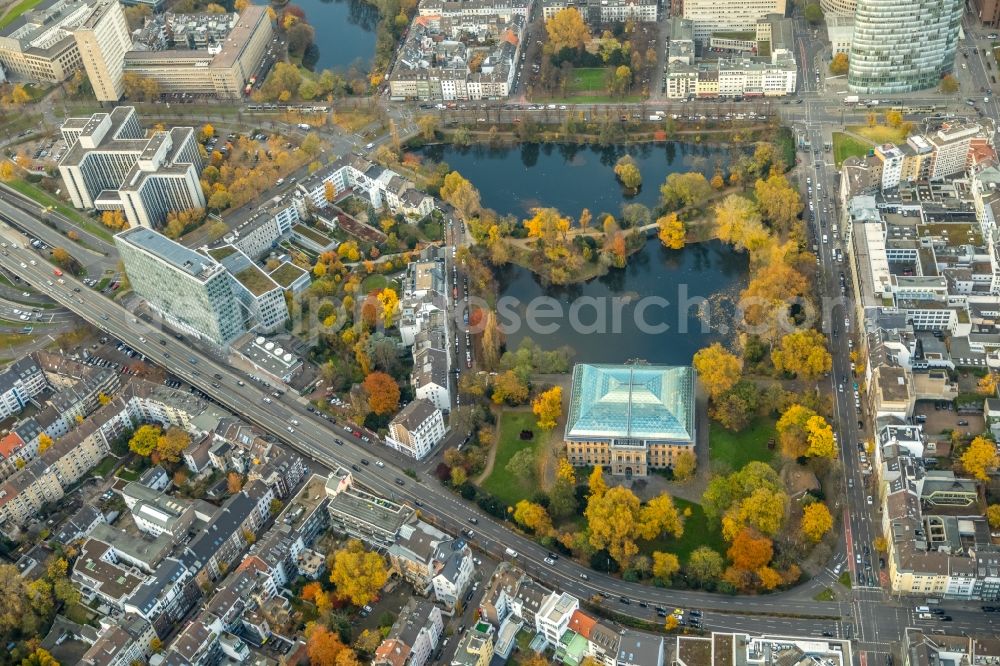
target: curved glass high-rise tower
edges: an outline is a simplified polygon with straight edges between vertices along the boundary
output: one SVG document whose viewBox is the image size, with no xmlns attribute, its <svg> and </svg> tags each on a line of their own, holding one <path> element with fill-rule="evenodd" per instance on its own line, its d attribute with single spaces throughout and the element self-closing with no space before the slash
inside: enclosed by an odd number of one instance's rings
<svg viewBox="0 0 1000 666">
<path fill-rule="evenodd" d="M 963 5 L 962 0 L 858 0 L 855 15 L 853 41 L 850 54 L 848 82 L 851 91 L 866 94 L 882 94 L 906 92 L 937 86 L 942 76 L 953 69 Z"/>
<path fill-rule="evenodd" d="M 820 4 L 823 11 L 824 15 L 850 16 L 853 17 L 855 13 L 857 4 L 856 0 L 820 0 Z"/>
</svg>

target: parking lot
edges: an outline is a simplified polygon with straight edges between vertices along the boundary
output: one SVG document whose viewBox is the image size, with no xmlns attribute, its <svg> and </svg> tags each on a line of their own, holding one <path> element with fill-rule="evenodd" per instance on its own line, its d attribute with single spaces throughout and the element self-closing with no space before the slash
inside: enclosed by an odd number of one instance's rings
<svg viewBox="0 0 1000 666">
<path fill-rule="evenodd" d="M 960 414 L 955 411 L 953 403 L 942 401 L 921 401 L 916 404 L 914 411 L 915 420 L 922 423 L 925 432 L 931 437 L 949 433 L 957 428 L 963 435 L 970 436 L 982 433 L 985 429 L 983 413 L 967 414 Z"/>
</svg>

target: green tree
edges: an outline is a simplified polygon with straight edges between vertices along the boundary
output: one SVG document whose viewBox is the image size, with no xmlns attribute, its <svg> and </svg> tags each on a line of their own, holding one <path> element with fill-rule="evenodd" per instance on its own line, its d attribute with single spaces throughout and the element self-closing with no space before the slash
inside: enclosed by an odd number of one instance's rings
<svg viewBox="0 0 1000 666">
<path fill-rule="evenodd" d="M 817 25 L 823 21 L 823 12 L 821 6 L 817 3 L 813 2 L 806 6 L 804 12 L 804 16 L 809 23 L 813 25 Z"/>
<path fill-rule="evenodd" d="M 701 546 L 691 552 L 685 570 L 694 580 L 702 584 L 718 580 L 724 569 L 724 559 L 719 553 L 707 546 Z"/>
<path fill-rule="evenodd" d="M 505 466 L 505 470 L 519 479 L 532 483 L 536 476 L 537 465 L 534 451 L 530 447 L 517 452 L 510 458 Z"/>
</svg>

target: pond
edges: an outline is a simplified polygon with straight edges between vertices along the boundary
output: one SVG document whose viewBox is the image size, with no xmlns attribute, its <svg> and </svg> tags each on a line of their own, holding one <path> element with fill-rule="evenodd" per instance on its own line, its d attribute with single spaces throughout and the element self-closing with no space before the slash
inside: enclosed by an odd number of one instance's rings
<svg viewBox="0 0 1000 666">
<path fill-rule="evenodd" d="M 604 147 L 569 144 L 525 144 L 516 148 L 460 147 L 449 145 L 434 145 L 415 151 L 424 158 L 437 162 L 443 161 L 466 177 L 479 189 L 483 205 L 500 213 L 527 217 L 531 208 L 539 206 L 554 207 L 575 219 L 586 206 L 597 220 L 599 212 L 618 215 L 623 204 L 635 202 L 654 208 L 659 201 L 659 188 L 669 173 L 699 171 L 711 178 L 718 166 L 724 168 L 732 159 L 732 150 L 722 147 L 669 142 L 665 144 L 645 144 Z M 643 184 L 635 196 L 627 196 L 616 179 L 613 170 L 616 161 L 626 153 L 634 158 L 642 174 Z"/>
<path fill-rule="evenodd" d="M 543 286 L 533 272 L 516 265 L 506 265 L 498 270 L 499 291 L 498 318 L 507 335 L 507 347 L 514 350 L 526 335 L 546 350 L 566 345 L 574 350 L 574 362 L 621 363 L 635 359 L 661 364 L 690 364 L 694 353 L 715 340 L 725 344 L 731 333 L 733 302 L 746 283 L 748 259 L 719 240 L 693 244 L 681 250 L 668 250 L 654 237 L 638 252 L 630 257 L 627 266 L 585 283 L 567 286 Z"/>
<path fill-rule="evenodd" d="M 655 236 L 628 260 L 627 266 L 581 284 L 566 286 L 544 285 L 532 271 L 512 264 L 498 269 L 498 316 L 512 350 L 527 336 L 547 350 L 566 345 L 574 349 L 576 362 L 619 363 L 634 359 L 663 364 L 689 364 L 695 351 L 715 341 L 725 342 L 731 335 L 732 302 L 747 283 L 748 258 L 719 241 L 692 244 L 679 251 L 665 249 Z M 618 214 L 623 204 L 637 202 L 655 208 L 659 198 L 659 187 L 670 173 L 697 170 L 711 178 L 717 167 L 726 168 L 733 156 L 728 148 L 678 143 L 602 147 L 561 144 L 528 144 L 515 148 L 493 149 L 478 147 L 429 146 L 418 151 L 426 159 L 445 162 L 468 178 L 480 191 L 483 204 L 501 213 L 526 217 L 533 206 L 550 206 L 576 218 L 585 206 L 598 218 L 600 212 Z M 626 197 L 614 176 L 613 165 L 625 153 L 632 155 L 641 170 L 644 185 L 634 197 Z M 546 309 L 557 312 L 556 316 L 528 317 L 528 313 Z"/>
<path fill-rule="evenodd" d="M 316 72 L 326 69 L 342 71 L 356 65 L 363 73 L 368 71 L 375 54 L 376 29 L 380 16 L 374 6 L 360 0 L 293 0 L 293 4 L 302 8 L 308 22 L 315 28 L 315 42 L 303 62 Z"/>
</svg>

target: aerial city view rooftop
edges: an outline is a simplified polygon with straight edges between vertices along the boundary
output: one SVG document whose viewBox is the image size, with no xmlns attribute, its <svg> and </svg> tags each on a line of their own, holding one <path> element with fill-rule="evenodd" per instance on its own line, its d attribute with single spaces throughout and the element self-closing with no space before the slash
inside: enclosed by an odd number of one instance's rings
<svg viewBox="0 0 1000 666">
<path fill-rule="evenodd" d="M 0 637 L 6 645 L 0 664 L 31 666 L 434 666 L 970 666 L 1000 663 L 1000 104 L 1000 1 L 988 0 L 216 0 L 0 0 Z"/>
</svg>

